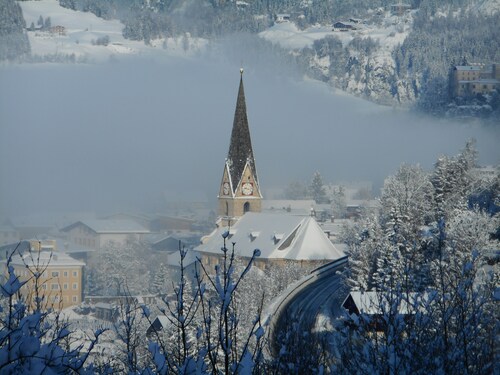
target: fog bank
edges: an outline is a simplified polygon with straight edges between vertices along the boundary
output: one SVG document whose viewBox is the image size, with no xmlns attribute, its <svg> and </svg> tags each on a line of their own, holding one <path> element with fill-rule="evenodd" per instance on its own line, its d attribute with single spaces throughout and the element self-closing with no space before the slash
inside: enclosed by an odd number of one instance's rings
<svg viewBox="0 0 500 375">
<path fill-rule="evenodd" d="M 35 212 L 74 211 L 162 211 L 166 195 L 185 198 L 202 196 L 214 203 L 229 143 L 239 79 L 239 66 L 220 60 L 172 60 L 163 62 L 139 58 L 98 65 L 32 65 L 0 67 L 0 212 L 5 216 Z M 402 163 L 419 163 L 428 170 L 440 154 L 456 154 L 470 137 L 476 138 L 481 164 L 497 164 L 500 160 L 500 131 L 497 127 L 481 125 L 479 121 L 461 122 L 418 117 L 408 112 L 380 106 L 338 93 L 322 84 L 311 82 L 300 82 L 273 74 L 257 65 L 245 66 L 244 80 L 248 114 L 257 167 L 263 189 L 285 185 L 294 180 L 308 181 L 317 169 L 327 182 L 346 180 L 370 180 L 378 185 Z"/>
</svg>

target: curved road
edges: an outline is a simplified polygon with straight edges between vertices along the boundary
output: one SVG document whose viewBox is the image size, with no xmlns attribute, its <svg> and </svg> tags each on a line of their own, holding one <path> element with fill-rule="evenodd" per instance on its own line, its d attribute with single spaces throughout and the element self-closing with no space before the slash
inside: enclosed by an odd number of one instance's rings
<svg viewBox="0 0 500 375">
<path fill-rule="evenodd" d="M 345 270 L 347 258 L 342 258 L 313 272 L 309 277 L 305 278 L 304 282 L 288 295 L 277 308 L 271 320 L 271 328 L 269 338 L 272 345 L 273 356 L 279 351 L 278 338 L 289 330 L 292 323 L 296 332 L 323 333 L 328 330 L 330 321 L 341 313 L 342 309 L 341 305 L 348 293 L 348 289 L 343 285 L 342 271 Z M 309 341 L 313 339 L 310 335 L 306 335 L 303 339 Z M 308 341 L 302 344 L 308 345 Z"/>
</svg>

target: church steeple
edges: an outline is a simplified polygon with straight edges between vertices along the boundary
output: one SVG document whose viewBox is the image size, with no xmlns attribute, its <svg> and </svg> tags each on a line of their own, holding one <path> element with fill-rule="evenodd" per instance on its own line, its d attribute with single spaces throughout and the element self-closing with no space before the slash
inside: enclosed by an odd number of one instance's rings
<svg viewBox="0 0 500 375">
<path fill-rule="evenodd" d="M 262 195 L 261 194 L 257 176 L 250 135 L 243 82 L 243 69 L 240 69 L 240 81 L 231 137 L 228 155 L 225 163 L 223 175 L 219 193 L 219 215 L 225 221 L 229 221 L 237 218 L 249 211 L 256 212 L 260 212 Z"/>
<path fill-rule="evenodd" d="M 243 81 L 243 69 L 240 69 L 240 80 L 237 100 L 229 149 L 227 160 L 228 160 L 231 177 L 233 183 L 237 182 L 241 179 L 247 160 L 256 179 L 255 161 L 254 160 L 250 134 L 247 115 Z M 237 185 L 233 187 L 236 189 Z"/>
</svg>

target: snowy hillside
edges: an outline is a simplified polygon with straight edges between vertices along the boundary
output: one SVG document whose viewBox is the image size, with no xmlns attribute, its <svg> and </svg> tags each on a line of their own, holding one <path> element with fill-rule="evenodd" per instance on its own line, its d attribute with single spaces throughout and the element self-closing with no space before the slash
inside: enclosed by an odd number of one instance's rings
<svg viewBox="0 0 500 375">
<path fill-rule="evenodd" d="M 158 54 L 187 56 L 204 47 L 207 41 L 202 39 L 195 39 L 185 36 L 151 41 L 150 45 L 145 45 L 144 42 L 125 39 L 122 34 L 123 24 L 117 20 L 105 20 L 96 16 L 92 13 L 76 11 L 61 7 L 57 0 L 41 0 L 37 1 L 25 1 L 19 2 L 28 28 L 28 35 L 31 46 L 32 55 L 42 60 L 47 59 L 63 61 L 71 56 L 70 61 L 93 62 L 105 61 L 114 57 L 130 55 L 145 55 L 153 53 Z M 38 21 L 41 16 L 45 20 L 50 17 L 51 30 L 39 30 Z M 31 25 L 35 25 L 35 30 L 29 30 Z M 62 26 L 63 28 L 54 29 L 58 26 Z"/>
<path fill-rule="evenodd" d="M 367 25 L 365 24 L 357 25 L 357 30 L 346 32 L 338 31 L 334 31 L 332 26 L 325 26 L 317 25 L 301 31 L 294 23 L 290 22 L 276 23 L 275 25 L 259 34 L 263 38 L 275 43 L 279 44 L 283 47 L 291 49 L 301 49 L 305 47 L 311 47 L 314 41 L 324 38 L 329 35 L 337 37 L 346 45 L 356 37 L 364 38 L 369 37 L 378 41 L 386 49 L 390 49 L 404 40 L 411 26 L 411 17 L 404 18 L 398 17 L 387 17 L 383 25 Z"/>
<path fill-rule="evenodd" d="M 173 8 L 162 9 L 159 2 L 133 10 L 124 5 L 130 16 L 106 20 L 91 13 L 60 7 L 58 0 L 19 1 L 26 22 L 32 61 L 81 62 L 98 62 L 133 55 L 156 57 L 181 56 L 188 57 L 208 48 L 210 39 L 216 40 L 212 54 L 221 55 L 217 50 L 225 36 L 235 32 L 246 32 L 261 43 L 251 45 L 245 53 L 255 56 L 266 55 L 265 61 L 283 61 L 307 77 L 324 82 L 348 93 L 382 104 L 412 106 L 417 103 L 428 112 L 439 107 L 441 112 L 449 103 L 447 93 L 449 67 L 458 61 L 483 64 L 500 61 L 500 52 L 496 45 L 500 35 L 497 26 L 500 13 L 500 0 L 473 0 L 461 6 L 449 1 L 426 3 L 419 8 L 396 12 L 387 7 L 357 9 L 352 1 L 339 18 L 332 9 L 319 21 L 305 16 L 272 25 L 273 14 L 259 8 L 245 11 L 204 2 L 206 9 L 195 5 L 183 10 L 181 18 L 177 12 L 181 2 L 170 4 Z M 310 12 L 318 11 L 319 4 L 309 3 Z M 236 60 L 241 61 L 243 52 L 236 49 Z M 241 34 L 237 34 L 238 44 L 244 45 Z M 338 21 L 348 26 L 333 28 Z M 102 6 L 108 4 L 103 0 L 94 0 Z M 108 18 L 119 13 L 109 12 Z M 271 48 L 273 43 L 281 48 Z"/>
<path fill-rule="evenodd" d="M 499 36 L 496 26 L 499 20 L 500 0 L 477 0 L 462 8 L 452 8 L 450 4 L 432 8 L 412 9 L 399 13 L 383 8 L 368 10 L 362 18 L 352 18 L 334 19 L 331 25 L 315 25 L 301 30 L 292 22 L 278 23 L 259 33 L 260 37 L 284 48 L 296 57 L 309 77 L 326 82 L 339 89 L 381 104 L 398 105 L 413 105 L 417 102 L 427 109 L 434 110 L 436 106 L 442 109 L 450 102 L 447 93 L 449 67 L 458 61 L 482 64 L 498 61 L 500 57 L 496 43 Z"/>
<path fill-rule="evenodd" d="M 389 77 L 394 75 L 395 63 L 392 54 L 396 46 L 402 44 L 412 28 L 414 10 L 402 16 L 395 16 L 386 11 L 375 23 L 369 20 L 357 20 L 358 23 L 346 22 L 353 25 L 354 29 L 347 31 L 339 31 L 330 26 L 316 26 L 302 30 L 298 29 L 292 22 L 286 22 L 277 24 L 259 34 L 263 38 L 292 51 L 296 54 L 301 54 L 307 57 L 308 53 L 304 48 L 312 48 L 316 51 L 309 59 L 309 70 L 315 78 L 327 81 L 332 85 L 356 95 L 365 97 L 378 103 L 391 104 L 394 100 L 390 94 L 393 90 L 387 83 Z M 347 72 L 333 73 L 333 64 L 344 64 L 343 57 L 337 52 L 332 54 L 331 43 L 327 40 L 339 40 L 342 45 L 334 48 L 344 49 L 349 55 L 347 63 L 354 61 L 360 68 Z M 414 94 L 403 85 L 400 85 L 398 95 L 400 103 L 414 100 Z M 373 46 L 374 51 L 367 54 L 352 47 L 358 40 L 363 40 Z"/>
</svg>

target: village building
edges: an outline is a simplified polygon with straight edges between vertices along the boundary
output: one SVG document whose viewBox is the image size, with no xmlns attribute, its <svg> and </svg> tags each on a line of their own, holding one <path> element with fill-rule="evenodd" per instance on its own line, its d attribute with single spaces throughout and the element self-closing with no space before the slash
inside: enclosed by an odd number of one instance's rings
<svg viewBox="0 0 500 375">
<path fill-rule="evenodd" d="M 211 268 L 218 264 L 223 254 L 221 247 L 225 236 L 228 249 L 235 243 L 235 254 L 243 258 L 252 258 L 255 249 L 259 250 L 260 254 L 255 263 L 262 270 L 274 265 L 280 266 L 292 261 L 302 266 L 320 265 L 345 256 L 330 240 L 311 213 L 310 201 L 306 202 L 306 208 L 301 201 L 300 213 L 292 211 L 292 203 L 275 201 L 265 205 L 260 188 L 250 136 L 243 84 L 243 71 L 242 69 L 228 155 L 224 165 L 223 176 L 219 187 L 217 228 L 209 235 L 202 238 L 201 244 L 194 249 L 204 265 Z"/>
<path fill-rule="evenodd" d="M 401 16 L 412 9 L 412 6 L 409 4 L 397 3 L 399 4 L 394 4 L 390 5 L 390 11 L 392 15 Z"/>
<path fill-rule="evenodd" d="M 172 324 L 167 316 L 163 315 L 158 315 L 153 321 L 148 328 L 146 332 L 146 336 L 149 337 L 153 337 L 158 334 L 160 334 L 165 331 L 170 326 L 172 326 Z"/>
<path fill-rule="evenodd" d="M 66 35 L 66 29 L 65 27 L 60 25 L 55 25 L 57 26 L 50 27 L 49 31 L 53 34 L 57 34 L 61 36 L 62 36 Z"/>
<path fill-rule="evenodd" d="M 490 65 L 458 65 L 453 67 L 452 72 L 452 77 L 450 82 L 452 94 L 455 97 L 462 97 L 473 96 L 479 94 L 483 95 L 488 94 L 500 89 L 500 64 L 495 63 Z"/>
<path fill-rule="evenodd" d="M 64 252 L 58 250 L 55 241 L 45 241 L 31 240 L 22 242 L 18 247 L 18 251 L 7 260 L 3 260 L 4 270 L 3 274 L 8 277 L 7 263 L 13 267 L 15 274 L 21 283 L 25 282 L 20 291 L 28 306 L 35 307 L 35 298 L 42 298 L 41 302 L 43 306 L 55 309 L 62 309 L 82 303 L 83 291 L 83 275 L 85 263 L 70 256 Z M 35 291 L 35 282 L 39 289 L 38 296 Z M 41 275 L 37 278 L 33 276 L 37 274 Z"/>
<path fill-rule="evenodd" d="M 346 31 L 357 30 L 357 23 L 355 23 L 344 21 L 338 21 L 333 24 L 333 31 Z"/>
<path fill-rule="evenodd" d="M 384 314 L 390 313 L 392 308 L 394 310 L 394 304 L 397 303 L 397 314 L 407 321 L 411 320 L 416 311 L 419 299 L 427 297 L 420 296 L 416 293 L 410 293 L 409 296 L 411 303 L 403 299 L 392 301 L 388 301 L 382 292 L 374 291 L 351 291 L 342 304 L 342 306 L 349 314 L 358 316 L 362 314 L 372 318 L 371 325 L 373 330 L 378 332 L 383 331 L 386 327 L 386 322 L 384 319 Z"/>
<path fill-rule="evenodd" d="M 151 232 L 133 220 L 85 220 L 76 222 L 61 229 L 61 231 L 67 234 L 68 238 L 71 242 L 97 250 L 109 244 L 121 245 L 125 244 L 129 241 L 135 241 L 142 240 L 145 235 Z"/>
<path fill-rule="evenodd" d="M 290 14 L 284 13 L 280 13 L 282 14 L 275 14 L 275 21 L 276 23 L 280 23 L 289 22 L 290 20 Z"/>
</svg>

